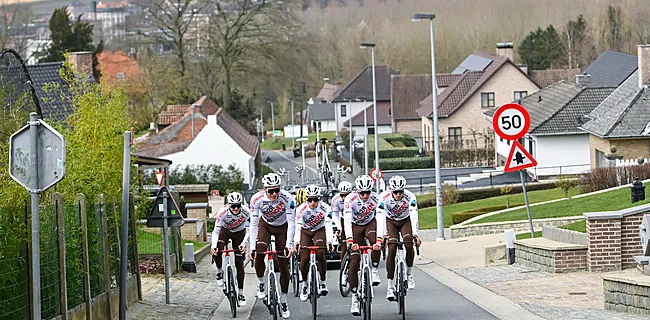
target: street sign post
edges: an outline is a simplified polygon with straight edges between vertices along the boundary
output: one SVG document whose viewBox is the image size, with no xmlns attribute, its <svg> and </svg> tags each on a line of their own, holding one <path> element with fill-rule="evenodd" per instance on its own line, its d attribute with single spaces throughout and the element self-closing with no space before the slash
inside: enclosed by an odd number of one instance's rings
<svg viewBox="0 0 650 320">
<path fill-rule="evenodd" d="M 38 118 L 37 113 L 30 113 L 28 125 L 21 128 L 10 137 L 9 170 L 10 177 L 28 190 L 31 198 L 32 228 L 32 313 L 33 319 L 41 320 L 41 285 L 40 262 L 40 233 L 39 194 L 62 180 L 65 175 L 65 165 L 66 145 L 64 137 L 54 129 Z"/>
<path fill-rule="evenodd" d="M 532 237 L 535 238 L 534 230 L 526 188 L 524 174 L 524 169 L 536 166 L 537 162 L 533 157 L 521 144 L 518 140 L 525 136 L 530 126 L 530 118 L 528 112 L 523 106 L 514 103 L 510 103 L 502 106 L 496 111 L 493 117 L 493 128 L 500 137 L 507 140 L 514 140 L 503 172 L 508 172 L 519 171 L 527 212 Z"/>
<path fill-rule="evenodd" d="M 370 177 L 375 181 L 376 181 L 383 178 L 383 172 L 381 170 L 377 170 L 377 168 L 373 168 L 370 173 Z M 377 178 L 377 171 L 379 171 L 379 175 Z"/>
</svg>

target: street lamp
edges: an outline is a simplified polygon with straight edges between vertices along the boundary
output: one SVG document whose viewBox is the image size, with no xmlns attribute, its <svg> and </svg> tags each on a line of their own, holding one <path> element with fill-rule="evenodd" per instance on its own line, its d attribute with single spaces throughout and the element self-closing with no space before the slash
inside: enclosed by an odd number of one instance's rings
<svg viewBox="0 0 650 320">
<path fill-rule="evenodd" d="M 305 151 L 304 142 L 308 140 L 308 139 L 304 137 L 300 137 L 300 138 L 296 140 L 301 143 L 302 166 L 303 170 L 303 171 L 301 175 L 302 184 L 303 188 L 305 184 L 305 176 L 307 172 L 306 168 L 305 159 Z"/>
<path fill-rule="evenodd" d="M 414 13 L 412 16 L 412 21 L 416 22 L 421 20 L 428 19 L 430 23 L 431 51 L 432 87 L 432 96 L 433 112 L 432 116 L 433 120 L 434 146 L 434 157 L 436 188 L 437 227 L 437 241 L 444 240 L 444 222 L 442 196 L 442 189 L 440 168 L 441 164 L 440 157 L 439 132 L 438 110 L 437 97 L 437 86 L 435 66 L 435 53 L 434 34 L 433 19 L 435 18 L 435 14 Z"/>
<path fill-rule="evenodd" d="M 364 171 L 367 176 L 368 172 L 368 149 L 367 132 L 368 134 L 367 125 L 367 116 L 366 112 L 367 106 L 367 102 L 365 97 L 357 97 L 356 100 L 358 102 L 363 101 L 364 123 Z"/>
<path fill-rule="evenodd" d="M 269 101 L 271 106 L 271 110 L 272 126 L 272 134 L 274 142 L 276 140 L 275 131 L 274 113 L 274 106 L 273 101 Z"/>
<path fill-rule="evenodd" d="M 376 87 L 375 62 L 375 43 L 361 43 L 359 47 L 363 49 L 367 48 L 371 48 L 372 64 L 372 73 L 373 95 L 373 101 L 374 123 L 374 127 L 375 149 L 375 166 L 376 170 L 377 178 L 379 178 L 379 154 L 378 139 L 377 116 L 377 110 Z M 376 180 L 376 190 L 378 194 L 380 191 L 380 187 L 379 179 Z"/>
<path fill-rule="evenodd" d="M 295 133 L 294 120 L 295 116 L 294 109 L 294 103 L 293 99 L 289 99 L 289 100 L 291 103 L 291 123 L 292 141 L 292 151 L 295 146 Z"/>
</svg>

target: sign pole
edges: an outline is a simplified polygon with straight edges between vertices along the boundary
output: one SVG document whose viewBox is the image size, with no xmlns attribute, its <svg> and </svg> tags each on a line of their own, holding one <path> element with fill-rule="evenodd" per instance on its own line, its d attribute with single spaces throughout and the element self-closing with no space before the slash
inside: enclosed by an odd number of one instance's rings
<svg viewBox="0 0 650 320">
<path fill-rule="evenodd" d="M 163 230 L 164 262 L 165 288 L 165 298 L 166 304 L 170 304 L 170 300 L 169 269 L 169 249 L 168 228 L 167 201 L 168 195 L 167 190 L 164 190 L 162 194 L 163 200 L 163 208 L 162 212 L 163 218 Z"/>
<path fill-rule="evenodd" d="M 531 234 L 532 238 L 535 238 L 534 229 L 534 228 L 530 211 L 529 203 L 526 188 L 524 176 L 524 170 L 519 171 L 522 184 L 522 189 L 525 201 L 528 218 L 530 226 Z"/>
<path fill-rule="evenodd" d="M 30 180 L 32 181 L 30 193 L 32 218 L 32 282 L 33 286 L 32 290 L 33 296 L 33 319 L 37 320 L 41 320 L 41 290 L 40 267 L 40 222 L 39 201 L 38 178 L 39 180 L 38 167 L 38 126 L 40 124 L 37 113 L 30 113 L 29 128 L 30 141 L 29 154 L 31 166 L 30 173 Z"/>
<path fill-rule="evenodd" d="M 122 205 L 121 236 L 120 279 L 119 315 L 119 320 L 125 320 L 127 300 L 127 276 L 128 244 L 128 235 L 130 183 L 131 137 L 131 131 L 125 131 L 124 136 L 123 165 Z"/>
</svg>

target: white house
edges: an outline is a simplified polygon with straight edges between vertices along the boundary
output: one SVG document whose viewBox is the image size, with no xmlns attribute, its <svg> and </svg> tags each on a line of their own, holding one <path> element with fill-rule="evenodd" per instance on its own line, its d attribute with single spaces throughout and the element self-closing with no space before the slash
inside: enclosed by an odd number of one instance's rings
<svg viewBox="0 0 650 320">
<path fill-rule="evenodd" d="M 307 116 L 308 122 L 315 131 L 318 124 L 320 125 L 320 132 L 327 132 L 336 131 L 335 106 L 333 103 L 316 103 L 308 105 Z"/>
<path fill-rule="evenodd" d="M 352 117 L 352 128 L 354 135 L 352 140 L 363 140 L 364 135 L 370 135 L 374 134 L 374 108 L 372 104 L 366 108 L 366 116 L 367 132 L 364 132 L 364 112 L 360 112 L 356 115 Z M 379 134 L 383 134 L 392 133 L 391 109 L 389 104 L 380 104 L 377 110 L 377 130 Z M 349 120 L 344 123 L 343 128 L 348 129 L 350 124 Z"/>
<path fill-rule="evenodd" d="M 166 123 L 167 118 L 175 116 L 179 118 L 158 132 L 151 132 L 143 144 L 138 149 L 138 155 L 151 156 L 171 160 L 174 166 L 219 165 L 226 169 L 232 164 L 242 172 L 245 185 L 252 186 L 255 180 L 256 162 L 259 150 L 259 143 L 256 137 L 252 135 L 238 123 L 222 108 L 218 108 L 216 112 L 212 112 L 213 107 L 203 107 L 208 100 L 204 98 L 195 103 L 195 113 L 187 106 L 169 106 L 168 111 L 160 114 L 158 120 Z"/>
</svg>

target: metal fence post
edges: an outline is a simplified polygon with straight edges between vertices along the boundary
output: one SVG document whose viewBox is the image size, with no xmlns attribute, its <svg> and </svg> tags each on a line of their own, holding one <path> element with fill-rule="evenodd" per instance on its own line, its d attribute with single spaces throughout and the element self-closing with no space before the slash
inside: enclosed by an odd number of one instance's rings
<svg viewBox="0 0 650 320">
<path fill-rule="evenodd" d="M 493 179 L 492 172 L 489 172 L 490 184 L 490 186 L 493 186 Z"/>
<path fill-rule="evenodd" d="M 103 253 L 104 275 L 104 282 L 106 297 L 107 306 L 106 309 L 106 314 L 109 319 L 113 319 L 110 295 L 111 289 L 110 282 L 111 284 L 110 271 L 110 249 L 109 245 L 107 219 L 107 214 L 105 197 L 103 194 L 99 196 L 101 217 L 102 234 L 103 242 Z"/>
<path fill-rule="evenodd" d="M 60 298 L 60 304 L 61 320 L 67 320 L 67 314 L 68 304 L 67 299 L 67 288 L 66 265 L 65 227 L 65 218 L 63 210 L 64 201 L 63 200 L 63 196 L 59 193 L 54 193 L 53 197 L 57 219 L 58 238 L 59 258 Z"/>
<path fill-rule="evenodd" d="M 87 225 L 86 204 L 86 200 L 84 194 L 77 194 L 76 199 L 76 203 L 78 208 L 81 227 L 82 237 L 82 255 L 83 271 L 83 283 L 84 299 L 86 311 L 86 319 L 92 319 L 91 314 L 91 304 L 90 306 L 91 298 L 90 278 L 89 263 L 89 253 L 88 234 Z"/>
<path fill-rule="evenodd" d="M 133 272 L 136 276 L 137 287 L 138 297 L 138 301 L 143 299 L 142 293 L 141 274 L 139 266 L 139 259 L 138 240 L 137 225 L 137 221 L 134 202 L 134 196 L 131 192 L 129 199 L 129 206 L 131 214 L 129 215 L 132 232 L 133 257 L 132 266 Z"/>
</svg>

